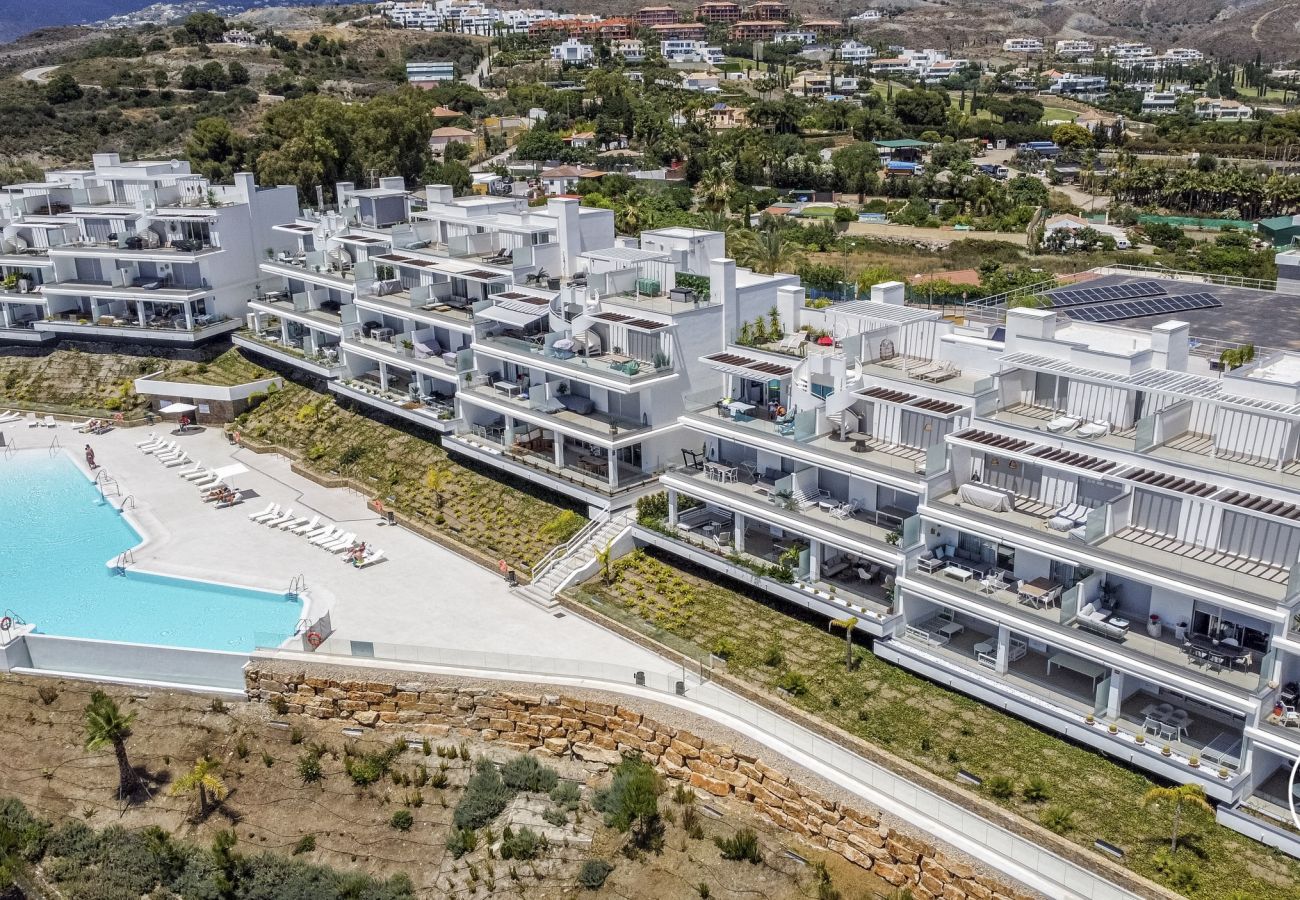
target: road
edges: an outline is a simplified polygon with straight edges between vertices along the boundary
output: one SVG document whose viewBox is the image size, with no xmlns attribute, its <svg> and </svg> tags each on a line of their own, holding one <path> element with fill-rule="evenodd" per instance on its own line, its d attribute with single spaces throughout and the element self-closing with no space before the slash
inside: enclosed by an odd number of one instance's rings
<svg viewBox="0 0 1300 900">
<path fill-rule="evenodd" d="M 473 72 L 468 75 L 463 81 L 468 84 L 477 89 L 481 89 L 481 80 L 488 74 L 490 65 L 491 55 L 490 49 L 489 53 L 485 55 Z"/>
<path fill-rule="evenodd" d="M 52 65 L 33 68 L 23 71 L 20 76 L 23 80 L 43 84 L 49 81 L 51 74 L 60 67 L 57 65 Z"/>
</svg>

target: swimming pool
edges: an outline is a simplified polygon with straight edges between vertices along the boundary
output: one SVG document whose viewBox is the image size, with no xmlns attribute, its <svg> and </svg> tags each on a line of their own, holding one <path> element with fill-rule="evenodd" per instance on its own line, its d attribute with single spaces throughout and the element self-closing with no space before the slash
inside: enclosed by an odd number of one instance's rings
<svg viewBox="0 0 1300 900">
<path fill-rule="evenodd" d="M 105 564 L 141 542 L 140 536 L 112 506 L 103 503 L 96 488 L 66 455 L 27 450 L 0 462 L 0 611 L 9 608 L 43 634 L 213 650 L 247 651 L 281 641 L 293 633 L 301 614 L 301 603 L 278 594 L 133 572 L 121 576 Z"/>
</svg>

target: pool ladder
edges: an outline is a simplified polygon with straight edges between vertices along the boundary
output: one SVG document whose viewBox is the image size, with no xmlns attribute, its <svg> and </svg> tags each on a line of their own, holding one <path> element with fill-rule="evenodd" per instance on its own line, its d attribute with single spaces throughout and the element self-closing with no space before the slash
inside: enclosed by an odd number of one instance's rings
<svg viewBox="0 0 1300 900">
<path fill-rule="evenodd" d="M 115 574 L 125 576 L 127 565 L 135 563 L 134 552 L 131 548 L 119 554 L 113 567 Z"/>
<path fill-rule="evenodd" d="M 136 505 L 134 498 L 134 495 L 128 495 L 121 503 L 118 508 L 119 513 L 129 509 L 134 509 Z"/>
<path fill-rule="evenodd" d="M 295 599 L 305 592 L 307 588 L 304 574 L 298 574 L 292 578 L 286 591 L 286 596 Z"/>
<path fill-rule="evenodd" d="M 99 489 L 102 499 L 107 500 L 110 489 L 113 496 L 120 496 L 120 487 L 117 481 L 108 474 L 107 470 L 101 470 L 95 477 L 94 483 Z"/>
<path fill-rule="evenodd" d="M 49 446 L 49 455 L 52 457 L 58 454 L 61 446 L 58 438 L 56 435 Z"/>
</svg>

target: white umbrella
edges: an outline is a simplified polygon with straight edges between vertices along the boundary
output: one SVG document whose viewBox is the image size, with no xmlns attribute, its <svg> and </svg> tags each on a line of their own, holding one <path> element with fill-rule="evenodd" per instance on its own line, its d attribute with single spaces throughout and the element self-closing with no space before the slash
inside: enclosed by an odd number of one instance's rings
<svg viewBox="0 0 1300 900">
<path fill-rule="evenodd" d="M 248 472 L 247 466 L 236 463 L 214 470 L 212 474 L 219 480 L 224 480 L 228 478 Z"/>
<path fill-rule="evenodd" d="M 196 411 L 197 407 L 192 404 L 177 402 L 172 402 L 158 410 L 161 414 L 170 415 L 174 414 L 178 415 Z"/>
</svg>

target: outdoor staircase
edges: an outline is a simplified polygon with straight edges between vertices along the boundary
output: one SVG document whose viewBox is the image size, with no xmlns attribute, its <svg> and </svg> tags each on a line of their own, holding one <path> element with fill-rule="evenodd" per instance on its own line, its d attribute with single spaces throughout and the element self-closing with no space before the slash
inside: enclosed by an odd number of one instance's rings
<svg viewBox="0 0 1300 900">
<path fill-rule="evenodd" d="M 626 509 L 592 521 L 565 544 L 555 548 L 542 559 L 534 570 L 532 581 L 515 589 L 515 593 L 534 603 L 549 609 L 558 605 L 555 596 L 579 576 L 584 569 L 595 563 L 598 554 L 634 523 L 634 510 Z"/>
</svg>

